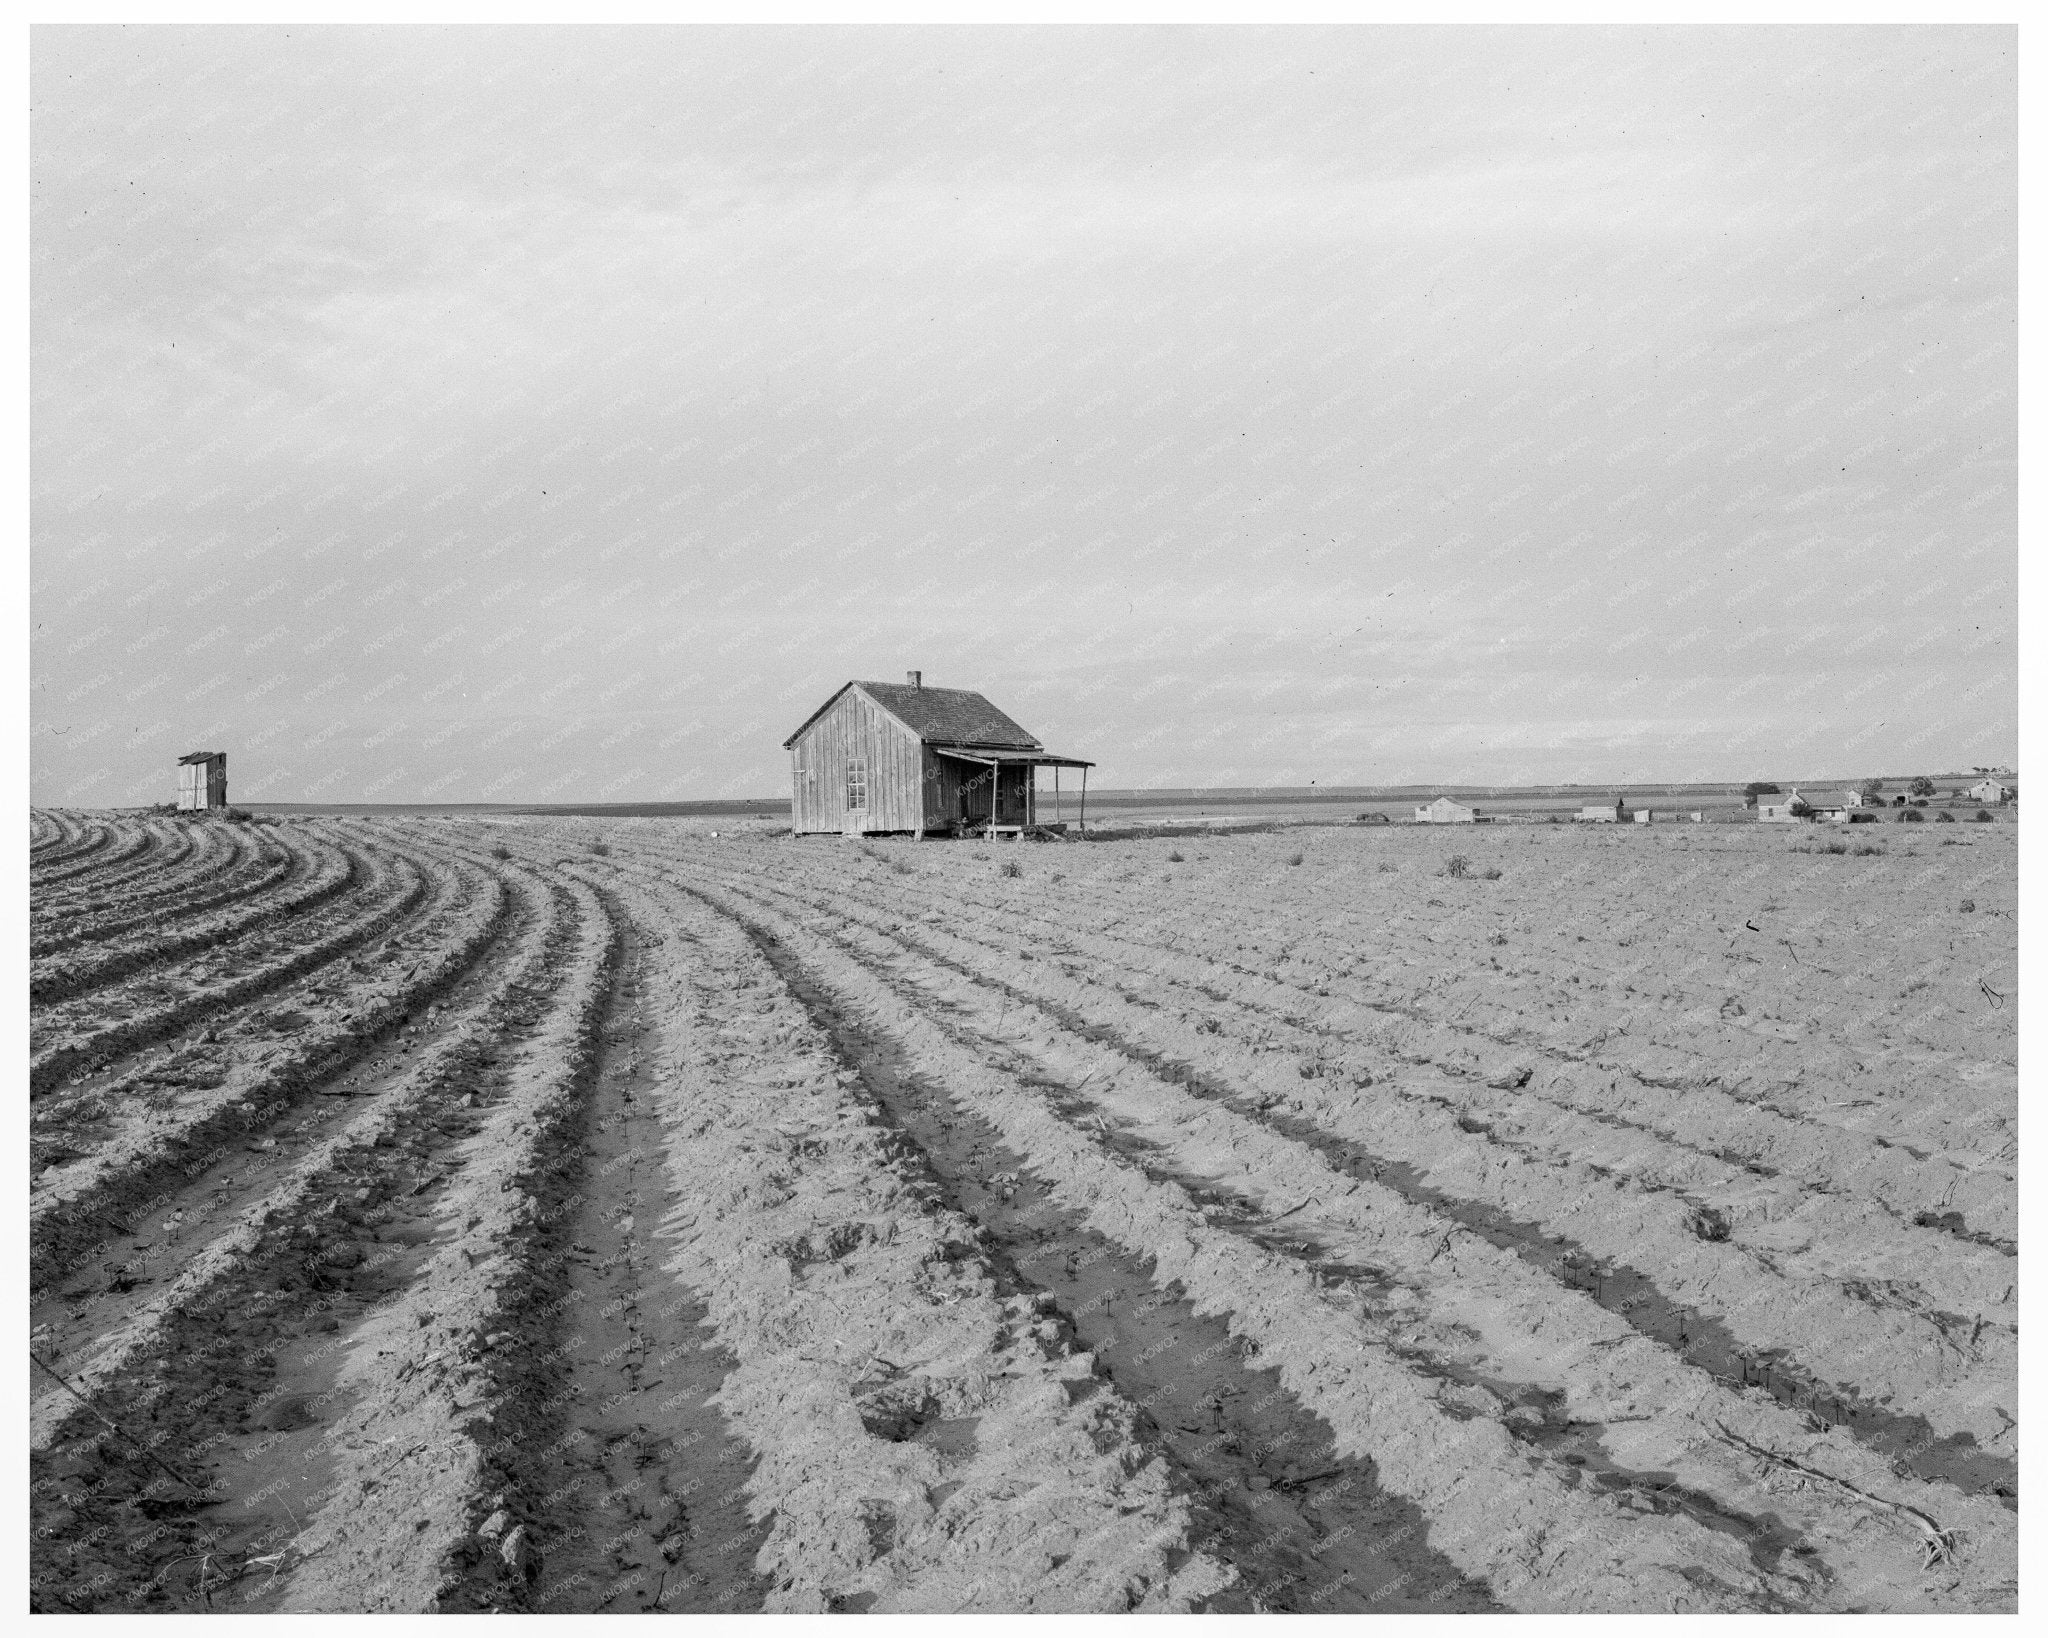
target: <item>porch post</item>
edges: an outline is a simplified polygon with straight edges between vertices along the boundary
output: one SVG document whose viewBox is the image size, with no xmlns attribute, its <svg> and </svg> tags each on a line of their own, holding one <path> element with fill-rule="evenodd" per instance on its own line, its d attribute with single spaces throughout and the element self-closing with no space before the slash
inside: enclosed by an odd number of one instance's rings
<svg viewBox="0 0 2048 1638">
<path fill-rule="evenodd" d="M 1088 774 L 1088 769 L 1084 766 L 1083 771 L 1079 818 L 1079 830 L 1085 834 L 1085 804 Z"/>
</svg>

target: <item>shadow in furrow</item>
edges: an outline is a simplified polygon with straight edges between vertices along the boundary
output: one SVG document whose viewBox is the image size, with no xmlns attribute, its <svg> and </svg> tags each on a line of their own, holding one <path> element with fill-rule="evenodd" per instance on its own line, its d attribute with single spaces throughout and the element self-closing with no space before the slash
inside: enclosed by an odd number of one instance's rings
<svg viewBox="0 0 2048 1638">
<path fill-rule="evenodd" d="M 1200 1316 L 1172 1286 L 1161 1288 L 1140 1258 L 1086 1227 L 1079 1215 L 1055 1205 L 1049 1188 L 988 1124 L 913 1072 L 896 1041 L 849 1018 L 779 942 L 743 921 L 756 945 L 858 1076 L 877 1118 L 900 1138 L 907 1171 L 922 1170 L 935 1193 L 975 1224 L 1001 1294 L 1047 1297 L 1073 1348 L 1094 1354 L 1098 1374 L 1139 1409 L 1139 1436 L 1166 1464 L 1195 1509 L 1190 1545 L 1236 1568 L 1240 1580 L 1205 1604 L 1214 1611 L 1368 1612 L 1497 1610 L 1492 1594 L 1428 1545 L 1428 1520 L 1414 1504 L 1381 1488 L 1371 1458 L 1340 1456 L 1331 1427 L 1282 1386 L 1277 1370 L 1257 1366 L 1221 1316 Z"/>
</svg>

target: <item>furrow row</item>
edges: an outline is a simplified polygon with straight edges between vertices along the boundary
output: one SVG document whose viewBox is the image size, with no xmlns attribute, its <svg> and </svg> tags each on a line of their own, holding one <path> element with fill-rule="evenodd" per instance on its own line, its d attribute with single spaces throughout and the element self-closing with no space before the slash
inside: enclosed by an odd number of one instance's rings
<svg viewBox="0 0 2048 1638">
<path fill-rule="evenodd" d="M 701 1297 L 707 1325 L 734 1362 L 718 1397 L 730 1425 L 759 1459 L 747 1486 L 757 1513 L 773 1521 L 757 1551 L 769 1610 L 1085 1610 L 1185 1608 L 1230 1580 L 1216 1561 L 1189 1548 L 1190 1505 L 1133 1435 L 1133 1408 L 1100 1383 L 1029 1292 L 1006 1288 L 971 1225 L 944 1203 L 800 1004 L 734 924 L 672 891 L 655 890 L 648 956 L 652 1000 L 649 1090 L 662 1134 L 672 1213 L 654 1232 L 665 1270 Z"/>
<path fill-rule="evenodd" d="M 1787 1116 L 1708 1088 L 1656 1087 L 1621 1074 L 1587 1075 L 1522 1052 L 1476 1050 L 1472 1041 L 1345 1003 L 1311 997 L 1193 950 L 1168 949 L 1090 928 L 1081 918 L 1039 921 L 1026 910 L 1022 919 L 1043 929 L 1052 956 L 1071 954 L 1106 963 L 1134 1005 L 1171 1008 L 1187 1016 L 1241 1013 L 1298 1055 L 1310 1074 L 1324 1072 L 1337 1051 L 1384 1079 L 1406 1067 L 1438 1072 L 1462 1084 L 1448 1095 L 1483 1098 L 1489 1085 L 1512 1091 L 1524 1142 L 1542 1141 L 1545 1121 L 1531 1118 L 1533 1101 L 1558 1109 L 1555 1127 L 1568 1153 L 1578 1153 L 1592 1122 L 1610 1128 L 1640 1156 L 1652 1157 L 1680 1187 L 1731 1185 L 1755 1205 L 1781 1215 L 1829 1196 L 1864 1195 L 1884 1208 L 1869 1220 L 1943 1220 L 1952 1211 L 1991 1243 L 2011 1240 L 2014 1194 L 2008 1168 L 1963 1157 L 1923 1156 L 1871 1136 Z M 924 926 L 958 923 L 961 909 L 981 912 L 971 923 L 994 941 L 995 929 L 1020 918 L 1016 906 L 996 906 L 970 892 L 925 899 Z M 843 888 L 850 902 L 904 913 L 915 890 L 885 876 L 855 876 Z M 1097 969 L 1083 967 L 1084 982 L 1097 982 Z"/>
<path fill-rule="evenodd" d="M 532 1411 L 527 1395 L 533 1370 L 552 1344 L 548 1301 L 555 1264 L 552 1225 L 578 1174 L 586 1095 L 618 947 L 618 930 L 588 885 L 572 877 L 563 884 L 576 901 L 582 936 L 544 1017 L 507 1066 L 507 1085 L 469 1145 L 469 1161 L 444 1190 L 435 1210 L 438 1233 L 402 1294 L 359 1327 L 335 1378 L 350 1403 L 328 1428 L 326 1495 L 304 1520 L 277 1601 L 286 1610 L 455 1610 L 523 1607 L 539 1569 L 522 1548 L 526 1538 L 498 1520 L 503 1468 L 525 1448 Z"/>
<path fill-rule="evenodd" d="M 1335 995 L 1258 973 L 1207 951 L 1198 939 L 1149 928 L 1142 934 L 1107 932 L 1085 915 L 1055 915 L 989 899 L 971 888 L 937 895 L 878 872 L 854 874 L 849 884 L 902 905 L 907 898 L 925 901 L 924 919 L 953 919 L 965 904 L 993 923 L 1036 929 L 1054 948 L 1113 962 L 1117 975 L 1142 975 L 1164 992 L 1145 996 L 1203 1009 L 1217 1005 L 1248 1010 L 1279 1028 L 1315 1034 L 1473 1081 L 1516 1081 L 1521 1092 L 1592 1119 L 1616 1123 L 1709 1160 L 1780 1178 L 1799 1192 L 1865 1192 L 1905 1218 L 1957 1209 L 1992 1239 L 2011 1239 L 2011 1170 L 1961 1150 L 1951 1157 L 1918 1152 L 1881 1135 L 1807 1113 L 1791 1114 L 1709 1084 L 1657 1085 L 1614 1063 L 1572 1061 L 1465 1028 L 1447 1028 L 1399 1005 Z"/>
<path fill-rule="evenodd" d="M 1428 937 L 1419 951 L 1338 899 L 1320 908 L 1310 929 L 1250 904 L 1233 932 L 1248 957 L 1303 994 L 1324 990 L 1390 1007 L 1441 1028 L 1650 1085 L 1689 1091 L 1713 1089 L 1746 1103 L 1766 1102 L 1786 1115 L 1927 1150 L 1970 1149 L 1981 1118 L 2010 1101 L 1995 1082 L 1932 1101 L 1922 1094 L 1929 1076 L 1952 1079 L 1959 1069 L 1982 1063 L 1984 1028 L 1932 1045 L 1916 1042 L 1915 1009 L 1904 1009 L 1905 1030 L 1872 1031 L 1871 1016 L 1900 1010 L 1892 986 L 1918 966 L 1916 943 L 1900 944 L 1898 925 L 1861 929 L 1855 959 L 1836 963 L 1803 925 L 1773 922 L 1777 903 L 1761 892 L 1763 922 L 1725 898 L 1713 932 L 1695 931 L 1652 980 L 1628 948 L 1668 931 L 1637 913 L 1603 941 L 1555 934 L 1541 910 L 1484 913 L 1514 957 L 1465 958 L 1460 937 Z M 1444 880 L 1449 911 L 1482 909 L 1483 885 Z M 1880 934 L 1890 946 L 1889 956 L 1866 948 Z M 1173 918 L 1147 910 L 1147 924 Z"/>
<path fill-rule="evenodd" d="M 1404 1168 L 1451 1209 L 1539 1228 L 1530 1248 L 1548 1265 L 1566 1244 L 1606 1270 L 1640 1326 L 1666 1336 L 1727 1325 L 1740 1359 L 1776 1352 L 1786 1380 L 1821 1384 L 1859 1410 L 1866 1428 L 1893 1424 L 1890 1443 L 1935 1463 L 1970 1455 L 1938 1441 L 1959 1431 L 1987 1440 L 2010 1423 L 1995 1402 L 2011 1380 L 2016 1319 L 2010 1258 L 1830 1197 L 1812 1203 L 1788 1223 L 1741 1175 L 1701 1176 L 1697 1167 L 1673 1171 L 1636 1135 L 1548 1116 L 1519 1091 L 1378 1076 L 1328 1054 L 1325 1043 L 1267 1026 L 1258 1040 L 1235 1038 L 1220 1002 L 1189 1018 L 1123 995 L 1117 983 L 1069 974 L 1058 960 L 1009 960 L 985 938 L 927 923 L 912 931 L 887 912 L 869 912 L 843 892 L 828 900 L 806 893 L 807 909 L 852 919 L 1142 1055 L 1177 1080 L 1239 1100 L 1263 1118 L 1296 1116 L 1379 1163 Z M 2011 1485 L 2010 1457 L 1984 1462 L 1981 1483 Z"/>
<path fill-rule="evenodd" d="M 408 1109 L 439 1088 L 456 1089 L 475 1064 L 495 1050 L 497 1035 L 532 1005 L 574 929 L 573 908 L 521 869 L 501 875 L 508 902 L 503 927 L 460 980 L 420 1011 L 420 1028 L 405 1024 L 382 1035 L 290 1103 L 265 1102 L 270 1116 L 239 1130 L 237 1143 L 219 1144 L 178 1169 L 160 1191 L 127 1205 L 128 1223 L 102 1225 L 132 1234 L 118 1261 L 79 1265 L 94 1272 L 71 1289 L 58 1280 L 43 1285 L 33 1310 L 37 1347 L 79 1378 L 94 1380 L 130 1350 L 137 1319 L 177 1305 L 195 1267 L 219 1265 L 210 1236 L 221 1234 L 229 1250 L 248 1228 L 325 1166 L 329 1154 L 346 1152 L 358 1131 L 379 1131 L 383 1111 Z M 136 1313 L 134 1290 L 168 1281 L 168 1288 Z"/>
<path fill-rule="evenodd" d="M 339 1366 L 422 1271 L 452 1187 L 472 1162 L 477 1140 L 507 1096 L 505 1061 L 557 1003 L 558 982 L 575 958 L 581 924 L 568 891 L 541 889 L 518 873 L 512 892 L 536 903 L 514 953 L 448 1034 L 367 1105 L 278 1175 L 226 1233 L 209 1242 L 156 1301 L 67 1367 L 71 1384 L 38 1404 L 35 1432 L 41 1582 L 76 1608 L 273 1607 L 285 1572 L 300 1563 L 302 1514 L 332 1483 L 328 1429 L 340 1419 Z M 109 1566 L 101 1531 L 133 1526 L 138 1516 L 168 1520 Z"/>
<path fill-rule="evenodd" d="M 131 867 L 94 880 L 79 890 L 37 885 L 31 904 L 32 953 L 38 953 L 45 940 L 43 929 L 58 922 L 75 923 L 111 909 L 139 895 L 147 895 L 161 883 L 174 882 L 193 873 L 205 849 L 208 827 L 174 826 L 161 845 L 149 850 Z"/>
<path fill-rule="evenodd" d="M 31 960 L 224 906 L 267 889 L 299 867 L 301 848 L 267 836 L 248 842 L 225 827 L 188 827 L 202 838 L 178 868 L 153 875 L 114 895 L 95 895 L 84 902 L 58 901 L 32 910 Z M 211 840 L 225 833 L 226 841 Z"/>
<path fill-rule="evenodd" d="M 1240 1193 L 1248 1176 L 1262 1179 L 1255 1193 L 1261 1214 L 1286 1213 L 1293 1233 L 1322 1244 L 1340 1262 L 1366 1260 L 1424 1299 L 1424 1317 L 1442 1337 L 1478 1337 L 1480 1379 L 1565 1395 L 1569 1419 L 1582 1425 L 1642 1424 L 1613 1437 L 1631 1468 L 1677 1473 L 1686 1494 L 1718 1499 L 1727 1517 L 1753 1521 L 1770 1505 L 1743 1476 L 1748 1461 L 1700 1440 L 1699 1423 L 1739 1428 L 1754 1444 L 1805 1451 L 1846 1479 L 1907 1489 L 1994 1542 L 1988 1561 L 1997 1567 L 1996 1538 L 2007 1530 L 1996 1504 L 1970 1503 L 1946 1486 L 1914 1486 L 1841 1433 L 1820 1437 L 1813 1421 L 1709 1378 L 1581 1293 L 1561 1293 L 1511 1254 L 1389 1187 L 1334 1172 L 1318 1153 L 1235 1112 L 1204 1103 L 1112 1051 L 1107 1055 L 1052 1022 L 1011 1014 L 1023 1046 L 1005 1050 L 991 1025 L 1005 1006 L 988 988 L 918 961 L 910 965 L 941 984 L 947 1009 L 979 1012 L 981 1035 L 961 1044 L 1025 1074 L 1071 1076 L 1084 1069 L 1100 1076 L 1089 1098 L 1118 1125 L 1136 1128 L 1130 1142 L 1163 1152 L 1166 1174 L 1180 1178 L 1229 1176 Z M 912 953 L 888 940 L 845 932 L 848 950 L 876 963 Z M 1825 1507 L 1796 1535 L 1807 1547 L 1844 1533 Z M 1850 1548 L 1830 1541 L 1829 1572 L 1856 1581 L 1840 1559 Z M 1660 1407 L 1686 1405 L 1685 1415 L 1661 1415 Z"/>
<path fill-rule="evenodd" d="M 292 1026 L 265 1055 L 237 1054 L 212 1074 L 194 1075 L 161 1098 L 144 1096 L 139 1085 L 110 1091 L 95 1099 L 107 1134 L 79 1159 L 47 1170 L 31 1193 L 32 1272 L 38 1286 L 63 1277 L 126 1219 L 180 1179 L 206 1169 L 225 1146 L 250 1140 L 314 1087 L 362 1057 L 381 1036 L 400 1027 L 461 977 L 501 930 L 509 902 L 502 883 L 462 867 L 463 894 L 447 899 L 440 913 L 420 928 L 424 952 L 413 966 L 380 980 L 364 977 L 352 986 L 347 1007 L 311 1027 Z"/>
<path fill-rule="evenodd" d="M 110 945 L 103 942 L 69 960 L 52 959 L 32 964 L 30 990 L 31 1004 L 48 1004 L 100 988 L 152 966 L 166 965 L 221 944 L 268 931 L 351 890 L 358 882 L 358 860 L 340 849 L 317 844 L 308 850 L 287 849 L 282 868 L 217 899 L 228 907 L 201 920 L 165 929 L 161 910 L 148 916 L 149 928 Z M 264 890 L 275 882 L 284 889 L 272 895 Z"/>
<path fill-rule="evenodd" d="M 734 1362 L 709 1333 L 701 1295 L 663 1269 L 662 1225 L 678 1201 L 664 1165 L 670 1137 L 659 1103 L 654 1008 L 674 1006 L 678 992 L 657 974 L 649 953 L 671 930 L 639 900 L 605 891 L 601 895 L 621 929 L 622 950 L 591 1085 L 574 1191 L 551 1208 L 548 1225 L 556 1267 L 544 1310 L 549 1338 L 519 1387 L 532 1416 L 520 1445 L 500 1452 L 501 1489 L 479 1535 L 503 1554 L 508 1544 L 536 1570 L 522 1606 L 544 1613 L 609 1612 L 709 1613 L 758 1610 L 770 1590 L 756 1563 L 771 1522 L 751 1515 L 746 1485 L 756 1460 L 717 1404 Z"/>
<path fill-rule="evenodd" d="M 311 925 L 270 932 L 203 961 L 147 974 L 133 984 L 134 994 L 99 992 L 71 1003 L 54 1002 L 31 1019 L 30 1093 L 43 1093 L 89 1068 L 95 1070 L 209 1017 L 272 992 L 385 933 L 426 902 L 440 900 L 452 885 L 445 876 L 425 870 L 405 855 L 350 849 L 347 853 L 360 888 L 337 903 L 329 901 Z"/>
<path fill-rule="evenodd" d="M 68 827 L 66 835 L 46 849 L 31 855 L 31 882 L 48 876 L 73 862 L 82 860 L 108 847 L 116 834 L 115 827 L 107 823 L 70 814 L 59 815 L 59 822 Z"/>
<path fill-rule="evenodd" d="M 987 1123 L 958 1107 L 943 1089 L 910 1073 L 892 1042 L 848 1017 L 770 942 L 754 944 L 845 1065 L 846 1096 L 889 1140 L 884 1156 L 934 1212 L 961 1211 L 1007 1311 L 1040 1315 L 1037 1334 L 1088 1364 L 1076 1394 L 1130 1422 L 1118 1445 L 1133 1445 L 1189 1506 L 1186 1548 L 1169 1549 L 1169 1567 L 1185 1549 L 1236 1573 L 1199 1596 L 1183 1564 L 1175 1596 L 1209 1609 L 1363 1611 L 1495 1609 L 1493 1597 L 1429 1546 L 1420 1513 L 1381 1485 L 1370 1459 L 1337 1453 L 1333 1431 L 1280 1382 L 1276 1371 L 1246 1357 L 1219 1316 L 1202 1314 L 1146 1273 L 1142 1256 L 1105 1240 L 1020 1171 Z M 907 1349 L 892 1345 L 856 1388 L 865 1428 L 892 1442 L 929 1443 L 938 1453 L 991 1457 L 988 1418 L 952 1416 L 959 1363 L 900 1370 Z M 706 987 L 701 971 L 746 975 L 761 964 L 728 924 L 705 913 L 632 858 L 610 861 L 691 951 L 678 987 Z M 766 1065 L 735 1094 L 755 1104 L 743 1144 L 784 1177 L 793 1164 L 829 1162 L 837 1141 L 819 1158 L 779 1115 L 787 1074 Z M 706 1004 L 717 1042 L 747 1059 L 803 1047 L 807 1034 L 778 999 L 754 1007 Z M 1064 1547 L 1048 1564 L 1060 1583 L 1028 1607 L 1159 1607 L 1157 1587 L 1074 1584 Z M 808 1284 L 825 1278 L 815 1260 L 865 1237 L 898 1238 L 832 1217 L 806 1237 L 777 1245 Z M 1060 1475 L 1008 1460 L 986 1466 L 996 1493 L 1013 1492 L 1005 1508 L 1032 1517 Z M 943 1546 L 912 1536 L 920 1554 L 958 1554 L 966 1524 L 988 1500 L 967 1482 L 930 1491 L 952 1540 Z M 858 1593 L 829 1595 L 832 1607 L 917 1608 L 887 1561 L 870 1567 Z M 831 1324 L 836 1343 L 849 1334 L 844 1315 L 868 1310 L 835 1282 Z M 984 1565 L 971 1584 L 977 1602 L 1002 1590 Z M 850 1180 L 836 1176 L 826 1198 L 843 1212 Z M 863 1256 L 857 1249 L 837 1260 L 842 1270 Z M 1013 1598 L 996 1598 L 987 1608 L 1017 1607 Z M 1072 1504 L 1058 1502 L 1072 1529 Z"/>
<path fill-rule="evenodd" d="M 114 880 L 130 866 L 153 855 L 169 841 L 169 835 L 163 826 L 147 821 L 138 825 L 109 827 L 109 840 L 82 858 L 42 868 L 36 873 L 35 886 L 39 892 L 53 889 L 64 892 L 97 891 Z"/>
<path fill-rule="evenodd" d="M 1324 1291 L 1309 1269 L 1245 1237 L 1214 1228 L 1179 1188 L 1149 1179 L 1064 1121 L 1041 1094 L 969 1051 L 834 942 L 820 940 L 781 912 L 707 886 L 705 896 L 789 947 L 824 989 L 895 1037 L 920 1069 L 937 1077 L 963 1106 L 987 1119 L 1067 1204 L 1108 1237 L 1156 1260 L 1159 1277 L 1179 1280 L 1201 1311 L 1228 1313 L 1232 1331 L 1279 1367 L 1286 1385 L 1328 1420 L 1346 1452 L 1370 1455 L 1388 1484 L 1425 1510 L 1434 1545 L 1513 1608 L 1587 1610 L 1633 1608 L 1720 1609 L 1783 1607 L 1799 1601 L 1812 1579 L 1795 1565 L 1788 1574 L 1760 1567 L 1745 1547 L 1679 1514 L 1633 1518 L 1612 1501 L 1566 1482 L 1552 1465 L 1532 1462 L 1501 1424 L 1447 1408 L 1431 1383 Z"/>
<path fill-rule="evenodd" d="M 1163 1464 L 1174 1492 L 1187 1495 L 1191 1511 L 1190 1547 L 1230 1570 L 1232 1578 L 1196 1602 L 1209 1611 L 1359 1613 L 1498 1610 L 1494 1596 L 1432 1547 L 1421 1510 L 1386 1489 L 1370 1457 L 1340 1451 L 1334 1430 L 1235 1337 L 1222 1315 L 1201 1313 L 1173 1283 L 1156 1277 L 1146 1256 L 1109 1240 L 1052 1198 L 1052 1189 L 986 1120 L 966 1110 L 939 1084 L 912 1071 L 897 1041 L 838 1006 L 772 938 L 757 945 L 830 1036 L 888 1126 L 926 1163 L 937 1199 L 966 1216 L 1003 1287 L 1043 1313 L 1070 1349 L 1087 1353 L 1098 1394 L 1113 1393 L 1135 1406 L 1134 1437 Z"/>
</svg>

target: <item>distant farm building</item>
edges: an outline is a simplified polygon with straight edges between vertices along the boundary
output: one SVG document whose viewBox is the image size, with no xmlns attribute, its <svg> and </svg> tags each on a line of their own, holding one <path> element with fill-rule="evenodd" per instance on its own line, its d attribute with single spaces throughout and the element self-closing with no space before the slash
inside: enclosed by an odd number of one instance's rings
<svg viewBox="0 0 2048 1638">
<path fill-rule="evenodd" d="M 1464 823 L 1476 823 L 1479 817 L 1476 809 L 1458 803 L 1447 797 L 1438 797 L 1428 804 L 1417 806 L 1414 811 L 1415 822 L 1435 824 Z"/>
<path fill-rule="evenodd" d="M 1618 795 L 1610 803 L 1580 807 L 1575 817 L 1578 822 L 1597 823 L 1625 823 L 1629 814 Z"/>
<path fill-rule="evenodd" d="M 1850 809 L 1847 803 L 1833 804 L 1817 803 L 1802 796 L 1795 787 L 1790 793 L 1774 799 L 1760 800 L 1757 814 L 1759 822 L 1782 823 L 1843 823 L 1848 821 Z"/>
<path fill-rule="evenodd" d="M 177 805 L 179 812 L 227 807 L 226 756 L 224 752 L 202 752 L 185 753 L 179 760 L 179 787 Z"/>
<path fill-rule="evenodd" d="M 2012 794 L 2009 788 L 1995 780 L 1987 778 L 1968 788 L 1964 794 L 1974 801 L 1984 805 L 2004 804 L 2010 800 Z"/>
<path fill-rule="evenodd" d="M 1086 771 L 1093 763 L 1047 752 L 1042 743 L 975 691 L 925 687 L 917 671 L 901 684 L 851 680 L 835 693 L 783 743 L 792 758 L 792 827 L 795 834 L 952 834 L 972 831 L 1018 834 L 1041 825 L 1035 772 L 1039 767 L 1082 769 L 1081 816 L 1085 823 Z"/>
</svg>

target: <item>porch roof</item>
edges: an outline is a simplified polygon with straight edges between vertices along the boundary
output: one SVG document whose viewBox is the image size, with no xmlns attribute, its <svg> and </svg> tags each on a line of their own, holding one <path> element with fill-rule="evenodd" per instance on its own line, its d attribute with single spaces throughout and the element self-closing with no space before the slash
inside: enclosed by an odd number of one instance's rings
<svg viewBox="0 0 2048 1638">
<path fill-rule="evenodd" d="M 937 744 L 929 747 L 935 754 L 953 759 L 985 765 L 1011 765 L 1091 768 L 1095 763 L 1042 751 L 1009 750 L 983 747 Z"/>
</svg>

